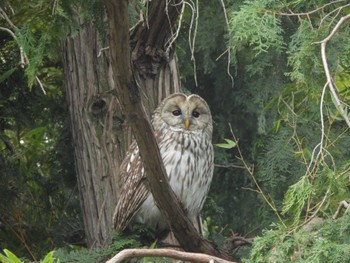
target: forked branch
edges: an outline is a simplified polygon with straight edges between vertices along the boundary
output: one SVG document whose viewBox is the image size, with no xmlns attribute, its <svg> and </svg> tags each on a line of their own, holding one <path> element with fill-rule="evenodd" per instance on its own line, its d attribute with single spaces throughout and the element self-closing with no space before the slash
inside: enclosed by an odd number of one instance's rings
<svg viewBox="0 0 350 263">
<path fill-rule="evenodd" d="M 338 94 L 338 90 L 330 73 L 328 62 L 327 60 L 326 49 L 328 43 L 339 29 L 342 24 L 343 24 L 350 19 L 350 14 L 341 18 L 328 36 L 323 40 L 319 42 L 317 42 L 321 44 L 321 54 L 323 65 L 327 80 L 326 84 L 329 88 L 333 98 L 335 102 L 335 105 L 337 109 L 346 123 L 349 128 L 350 128 L 350 121 L 343 107 L 343 104 Z"/>
</svg>

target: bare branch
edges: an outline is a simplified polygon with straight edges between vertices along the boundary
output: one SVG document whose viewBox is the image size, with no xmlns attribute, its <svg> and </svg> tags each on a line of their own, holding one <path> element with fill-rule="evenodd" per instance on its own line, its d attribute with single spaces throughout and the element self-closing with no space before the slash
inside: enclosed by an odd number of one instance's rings
<svg viewBox="0 0 350 263">
<path fill-rule="evenodd" d="M 188 41 L 191 54 L 191 61 L 193 61 L 193 67 L 194 75 L 195 85 L 198 86 L 196 68 L 196 62 L 194 54 L 195 48 L 194 50 L 197 31 L 199 14 L 198 5 L 198 0 L 196 0 L 195 4 L 192 0 L 189 1 L 184 1 L 184 4 L 188 5 L 190 7 L 191 11 L 191 18 L 188 35 Z"/>
<path fill-rule="evenodd" d="M 7 32 L 15 39 L 16 37 L 14 33 L 12 33 L 14 32 L 10 30 L 10 29 L 2 27 L 0 27 L 0 30 Z"/>
<path fill-rule="evenodd" d="M 337 13 L 334 17 L 333 19 L 337 17 L 343 8 L 348 7 L 346 6 L 350 6 L 350 4 L 345 4 L 347 5 L 341 6 L 333 10 L 327 14 L 321 19 L 319 27 L 321 27 L 325 19 L 331 15 L 332 14 L 336 12 Z M 332 24 L 331 22 L 330 24 Z"/>
<path fill-rule="evenodd" d="M 46 95 L 46 92 L 40 79 L 36 76 L 35 78 L 41 89 L 44 95 Z"/>
<path fill-rule="evenodd" d="M 333 216 L 333 218 L 332 216 L 333 220 L 337 220 L 335 219 L 339 218 L 339 215 L 343 209 L 348 209 L 350 206 L 350 205 L 347 201 L 343 200 L 345 201 L 341 201 L 336 212 Z"/>
<path fill-rule="evenodd" d="M 4 10 L 0 7 L 0 14 L 6 21 L 10 26 L 12 29 L 18 29 L 12 22 L 9 18 Z"/>
<path fill-rule="evenodd" d="M 170 49 L 173 45 L 178 36 L 180 31 L 183 18 L 184 11 L 185 9 L 185 5 L 182 5 L 182 7 L 179 16 L 178 25 L 176 31 L 172 36 L 167 42 L 166 45 L 167 45 L 166 52 L 168 54 L 170 50 Z M 169 20 L 169 17 L 168 18 Z"/>
<path fill-rule="evenodd" d="M 217 263 L 232 263 L 232 261 L 229 261 L 216 257 L 200 253 L 192 253 L 174 250 L 172 249 L 125 249 L 120 252 L 111 259 L 106 262 L 109 263 L 118 263 L 123 261 L 127 259 L 145 257 L 166 257 L 179 260 L 186 261 L 202 263 L 216 262 Z"/>
<path fill-rule="evenodd" d="M 326 47 L 328 43 L 339 29 L 341 25 L 350 19 L 350 13 L 349 15 L 342 17 L 338 22 L 331 32 L 325 39 L 320 42 L 321 46 L 321 55 L 325 73 L 327 78 L 327 84 L 329 87 L 337 109 L 345 121 L 348 127 L 350 128 L 350 121 L 346 113 L 343 108 L 343 103 L 339 97 L 337 88 L 330 73 L 330 72 L 327 60 L 326 51 Z"/>
<path fill-rule="evenodd" d="M 233 139 L 237 146 L 236 147 L 238 151 L 238 155 L 239 154 L 237 158 L 242 162 L 245 168 L 252 179 L 254 184 L 255 185 L 257 189 L 256 191 L 261 195 L 264 200 L 274 212 L 281 223 L 285 226 L 285 224 L 273 201 L 272 199 L 267 196 L 266 195 L 261 188 L 254 175 L 254 167 L 249 166 L 245 160 L 244 159 L 243 155 L 239 146 L 238 140 L 237 140 L 235 135 L 234 134 L 230 123 L 229 125 L 231 134 L 233 138 Z"/>
<path fill-rule="evenodd" d="M 28 57 L 23 49 L 23 48 L 19 43 L 16 36 L 13 31 L 9 29 L 4 27 L 0 27 L 0 30 L 2 30 L 10 34 L 17 43 L 19 47 L 20 51 L 20 59 L 21 57 L 20 64 L 21 68 L 23 68 L 30 63 Z M 11 28 L 15 30 L 19 28 L 15 26 L 7 15 L 5 11 L 0 7 L 0 16 L 2 16 L 10 26 Z M 46 92 L 41 81 L 40 80 L 38 76 L 35 76 L 35 78 L 45 96 L 46 94 Z"/>
<path fill-rule="evenodd" d="M 231 163 L 229 164 L 214 164 L 215 167 L 224 168 L 234 168 L 245 169 L 245 168 L 244 166 Z"/>
<path fill-rule="evenodd" d="M 345 0 L 338 0 L 331 2 L 317 8 L 308 12 L 296 13 L 295 13 L 291 11 L 291 13 L 277 12 L 276 15 L 287 16 L 308 16 L 317 12 L 324 9 L 326 7 L 330 5 L 336 4 L 337 3 L 347 1 Z"/>
<path fill-rule="evenodd" d="M 230 71 L 231 59 L 231 47 L 229 46 L 228 48 L 223 54 L 227 52 L 228 54 L 227 69 L 227 73 L 231 80 L 232 86 L 233 89 L 234 85 L 234 80 L 233 76 Z M 227 15 L 225 4 L 223 0 L 220 0 L 223 10 L 226 24 L 227 28 L 228 30 L 229 28 L 229 21 Z M 221 55 L 216 59 L 218 60 L 221 56 Z"/>
<path fill-rule="evenodd" d="M 327 86 L 327 84 L 325 84 L 323 88 L 321 98 L 320 105 L 320 109 L 321 129 L 321 140 L 314 148 L 312 152 L 312 154 L 310 162 L 307 168 L 307 174 L 312 174 L 312 173 L 317 167 L 318 161 L 321 156 L 323 157 L 323 151 L 324 147 L 323 147 L 325 135 L 325 129 L 323 111 L 323 106 L 325 93 Z M 315 153 L 317 149 L 319 149 L 317 154 L 315 158 Z M 312 169 L 311 168 L 311 167 L 314 162 L 314 165 Z"/>
</svg>

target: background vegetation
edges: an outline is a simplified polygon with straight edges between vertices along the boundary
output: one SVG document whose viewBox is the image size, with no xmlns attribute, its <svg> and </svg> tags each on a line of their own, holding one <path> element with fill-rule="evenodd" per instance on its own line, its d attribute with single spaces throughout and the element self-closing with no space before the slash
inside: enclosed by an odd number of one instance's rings
<svg viewBox="0 0 350 263">
<path fill-rule="evenodd" d="M 325 87 L 327 81 L 322 62 L 319 42 L 326 38 L 339 21 L 350 14 L 350 6 L 345 0 L 332 1 L 215 1 L 203 0 L 195 2 L 189 1 L 183 17 L 180 34 L 177 40 L 177 53 L 183 88 L 204 97 L 210 105 L 215 123 L 213 143 L 221 143 L 226 138 L 238 141 L 238 147 L 227 149 L 216 147 L 215 160 L 217 165 L 211 190 L 203 212 L 208 236 L 219 244 L 233 232 L 249 237 L 257 237 L 251 251 L 241 250 L 234 256 L 249 262 L 349 262 L 349 222 L 347 214 L 333 222 L 332 217 L 340 201 L 346 200 L 349 194 L 350 140 L 348 127 L 335 105 L 335 99 Z M 63 77 L 60 52 L 60 39 L 66 35 L 67 24 L 73 26 L 70 17 L 70 5 L 79 5 L 87 18 L 98 21 L 100 13 L 94 1 L 12 1 L 2 1 L 0 16 L 0 172 L 0 248 L 6 248 L 21 257 L 36 259 L 59 247 L 60 262 L 82 260 L 81 254 L 74 256 L 84 245 L 84 233 L 81 219 Z M 341 106 L 347 114 L 350 97 L 350 29 L 349 22 L 342 25 L 327 46 L 328 65 L 343 102 Z M 117 238 L 109 253 L 126 246 L 139 246 L 139 236 Z M 94 262 L 109 255 L 105 250 L 89 251 L 88 257 Z M 22 58 L 19 46 L 23 49 Z"/>
</svg>

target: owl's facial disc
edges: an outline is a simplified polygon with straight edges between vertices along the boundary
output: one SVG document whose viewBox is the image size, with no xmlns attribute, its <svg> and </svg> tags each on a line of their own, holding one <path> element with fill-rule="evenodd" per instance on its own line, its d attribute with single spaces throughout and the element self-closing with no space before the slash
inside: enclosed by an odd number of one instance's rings
<svg viewBox="0 0 350 263">
<path fill-rule="evenodd" d="M 208 107 L 204 101 L 199 97 L 195 95 L 187 96 L 181 94 L 172 96 L 170 100 L 165 101 L 161 114 L 163 120 L 174 130 L 193 132 L 194 131 L 203 131 L 208 125 L 211 121 L 210 111 Z"/>
</svg>

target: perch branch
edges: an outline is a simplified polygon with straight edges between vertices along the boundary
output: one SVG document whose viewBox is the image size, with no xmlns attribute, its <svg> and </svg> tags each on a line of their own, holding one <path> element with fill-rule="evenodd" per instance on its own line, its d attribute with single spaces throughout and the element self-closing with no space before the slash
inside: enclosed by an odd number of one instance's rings
<svg viewBox="0 0 350 263">
<path fill-rule="evenodd" d="M 166 257 L 178 260 L 202 263 L 207 263 L 211 262 L 220 263 L 232 263 L 232 261 L 229 261 L 216 257 L 205 254 L 197 253 L 192 253 L 174 250 L 172 249 L 125 249 L 118 253 L 114 257 L 107 261 L 107 263 L 119 263 L 127 259 L 145 257 Z"/>
<path fill-rule="evenodd" d="M 187 217 L 183 208 L 177 199 L 168 182 L 164 166 L 154 134 L 153 129 L 149 121 L 141 101 L 139 88 L 133 75 L 131 61 L 131 55 L 129 42 L 130 38 L 129 31 L 128 4 L 128 0 L 103 0 L 106 6 L 109 25 L 109 47 L 115 47 L 110 49 L 111 62 L 115 87 L 122 110 L 127 118 L 133 131 L 136 140 L 143 159 L 145 171 L 151 192 L 162 213 L 177 239 L 184 250 L 208 254 L 218 257 L 224 257 L 230 259 L 229 255 L 217 250 L 212 244 L 201 236 Z M 163 28 L 164 23 L 160 24 L 156 22 L 164 21 L 165 12 L 159 10 L 165 10 L 165 2 L 162 0 L 157 0 L 150 3 L 149 29 L 146 36 L 147 44 L 151 47 L 164 47 L 159 42 L 163 42 L 164 38 L 168 36 L 169 28 Z M 175 5 L 168 4 L 168 14 L 175 20 L 179 8 Z M 173 1 L 174 4 L 179 3 L 179 1 Z"/>
</svg>

